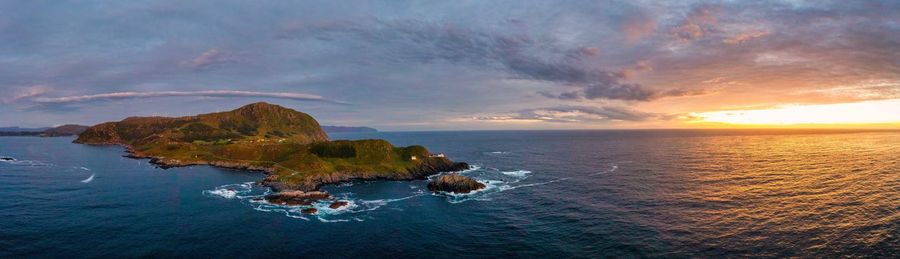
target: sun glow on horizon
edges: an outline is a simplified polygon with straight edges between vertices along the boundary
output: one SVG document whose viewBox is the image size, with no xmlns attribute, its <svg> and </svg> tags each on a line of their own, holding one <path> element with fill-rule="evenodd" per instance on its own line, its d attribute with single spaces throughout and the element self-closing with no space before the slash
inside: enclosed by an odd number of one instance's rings
<svg viewBox="0 0 900 259">
<path fill-rule="evenodd" d="M 850 103 L 811 105 L 791 105 L 768 109 L 752 110 L 738 110 L 692 113 L 691 117 L 695 118 L 695 122 L 706 122 L 742 125 L 773 125 L 778 126 L 801 125 L 836 125 L 883 124 L 900 123 L 900 98 L 887 100 L 869 101 Z"/>
</svg>

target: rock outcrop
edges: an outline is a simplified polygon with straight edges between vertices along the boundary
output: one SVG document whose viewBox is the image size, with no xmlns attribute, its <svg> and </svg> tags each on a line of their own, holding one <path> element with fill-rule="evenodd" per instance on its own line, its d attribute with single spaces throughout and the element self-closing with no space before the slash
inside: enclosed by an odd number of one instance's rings
<svg viewBox="0 0 900 259">
<path fill-rule="evenodd" d="M 429 190 L 436 192 L 461 193 L 461 194 L 468 193 L 485 188 L 485 185 L 473 179 L 457 174 L 449 174 L 447 175 L 443 175 L 430 182 L 427 186 Z"/>
<path fill-rule="evenodd" d="M 333 201 L 329 206 L 329 208 L 334 209 L 338 209 L 344 206 L 348 205 L 348 202 L 344 201 Z"/>
<path fill-rule="evenodd" d="M 331 195 L 325 192 L 319 191 L 312 191 L 308 192 L 300 191 L 282 191 L 274 194 L 266 195 L 265 198 L 269 203 L 277 204 L 294 206 L 301 205 L 310 205 L 315 202 L 321 200 L 325 200 L 333 198 Z"/>
</svg>

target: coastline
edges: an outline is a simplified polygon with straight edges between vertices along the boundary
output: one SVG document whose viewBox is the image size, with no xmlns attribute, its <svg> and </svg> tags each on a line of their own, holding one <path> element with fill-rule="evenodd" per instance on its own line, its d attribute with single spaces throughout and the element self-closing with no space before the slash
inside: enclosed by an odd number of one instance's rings
<svg viewBox="0 0 900 259">
<path fill-rule="evenodd" d="M 128 144 L 110 142 L 96 143 L 86 143 L 72 142 L 78 144 L 101 146 L 109 146 L 113 145 L 123 147 L 126 153 L 123 157 L 142 160 L 147 158 L 149 163 L 154 165 L 161 169 L 165 170 L 170 168 L 196 166 L 209 166 L 221 168 L 260 172 L 264 173 L 265 177 L 256 183 L 272 189 L 275 192 L 300 191 L 308 192 L 313 191 L 318 191 L 322 185 L 330 185 L 362 180 L 408 181 L 417 180 L 423 180 L 430 176 L 442 173 L 460 171 L 469 169 L 470 165 L 464 162 L 454 162 L 442 157 L 431 157 L 425 158 L 415 167 L 407 169 L 410 174 L 396 174 L 386 177 L 373 172 L 337 172 L 308 176 L 304 182 L 291 186 L 277 180 L 277 175 L 274 174 L 279 166 L 275 161 L 273 166 L 260 166 L 247 162 L 242 162 L 215 160 L 210 161 L 202 160 L 186 161 L 141 153 Z M 287 170 L 292 169 L 282 167 Z"/>
</svg>

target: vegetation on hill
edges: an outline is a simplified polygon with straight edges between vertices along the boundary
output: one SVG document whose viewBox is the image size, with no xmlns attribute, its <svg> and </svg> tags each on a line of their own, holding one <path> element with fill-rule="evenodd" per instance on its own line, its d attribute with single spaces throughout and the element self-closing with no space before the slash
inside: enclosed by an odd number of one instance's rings
<svg viewBox="0 0 900 259">
<path fill-rule="evenodd" d="M 315 119 L 304 113 L 279 106 L 265 103 L 254 103 L 232 111 L 174 118 L 160 117 L 131 117 L 119 122 L 103 123 L 90 128 L 79 135 L 75 142 L 86 144 L 118 144 L 126 146 L 134 157 L 151 158 L 153 162 L 165 167 L 206 164 L 224 167 L 262 170 L 269 173 L 264 182 L 277 189 L 314 190 L 322 184 L 358 179 L 417 179 L 439 172 L 466 169 L 468 165 L 461 163 L 454 163 L 444 157 L 431 157 L 429 151 L 421 146 L 395 147 L 385 140 L 330 141 Z"/>
</svg>

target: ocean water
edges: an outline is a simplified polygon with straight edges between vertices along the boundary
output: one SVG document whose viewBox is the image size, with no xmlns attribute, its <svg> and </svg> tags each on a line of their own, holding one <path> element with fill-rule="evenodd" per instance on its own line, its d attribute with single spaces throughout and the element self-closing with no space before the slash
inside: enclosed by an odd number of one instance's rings
<svg viewBox="0 0 900 259">
<path fill-rule="evenodd" d="M 477 166 L 463 173 L 487 184 L 488 189 L 466 196 L 433 195 L 425 190 L 426 181 L 356 182 L 323 188 L 352 204 L 346 208 L 333 211 L 320 205 L 320 215 L 302 215 L 295 208 L 267 205 L 252 200 L 268 191 L 254 184 L 263 174 L 201 166 L 161 170 L 144 161 L 124 158 L 122 148 L 71 144 L 71 138 L 0 137 L 0 155 L 17 159 L 0 163 L 0 258 L 23 257 L 541 257 L 813 257 L 896 257 L 900 252 L 900 132 L 713 130 L 659 130 L 651 131 L 498 131 L 476 132 L 400 132 L 332 135 L 334 139 L 386 138 L 396 145 L 422 144 L 453 159 Z"/>
</svg>

